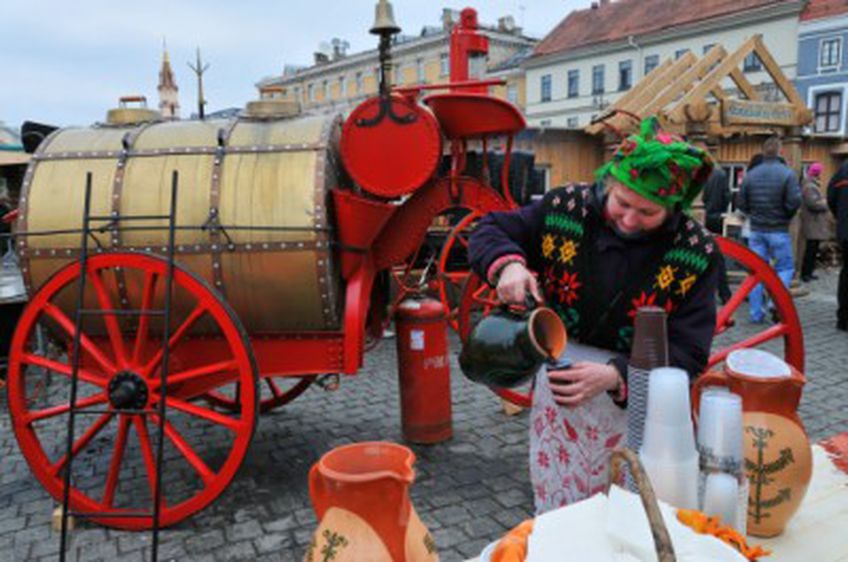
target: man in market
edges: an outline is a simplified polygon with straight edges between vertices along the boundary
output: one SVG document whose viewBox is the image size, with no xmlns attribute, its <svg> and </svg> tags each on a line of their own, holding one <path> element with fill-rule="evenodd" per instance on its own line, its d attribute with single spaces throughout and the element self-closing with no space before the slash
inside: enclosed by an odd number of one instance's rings
<svg viewBox="0 0 848 562">
<path fill-rule="evenodd" d="M 838 171 L 830 180 L 827 191 L 827 205 L 836 218 L 837 226 L 836 238 L 839 243 L 841 251 L 842 264 L 839 277 L 837 293 L 837 320 L 836 329 L 842 331 L 848 331 L 848 160 L 841 165 Z"/>
<path fill-rule="evenodd" d="M 801 193 L 797 176 L 794 171 L 780 160 L 781 141 L 773 135 L 767 139 L 763 146 L 763 162 L 749 170 L 742 182 L 739 197 L 739 209 L 746 215 L 750 222 L 749 247 L 767 262 L 774 260 L 774 268 L 787 289 L 794 274 L 792 242 L 789 230 L 790 221 L 801 206 Z M 765 312 L 763 308 L 763 285 L 759 284 L 751 292 L 749 298 L 751 323 L 758 324 L 765 322 Z"/>
<path fill-rule="evenodd" d="M 710 232 L 721 235 L 723 231 L 724 216 L 730 206 L 731 194 L 727 174 L 720 166 L 716 166 L 708 178 L 703 191 L 703 199 L 705 214 L 705 225 Z M 729 288 L 725 262 L 721 258 L 718 262 L 719 271 L 718 292 L 721 302 L 725 303 L 730 299 L 731 293 Z"/>
<path fill-rule="evenodd" d="M 656 118 L 644 120 L 639 134 L 631 135 L 618 147 L 611 161 L 597 171 L 595 186 L 574 184 L 549 191 L 542 200 L 513 211 L 491 213 L 482 219 L 470 242 L 470 259 L 473 269 L 495 287 L 502 302 L 520 304 L 529 295 L 557 312 L 566 326 L 570 340 L 596 348 L 604 359 L 576 362 L 566 370 L 541 370 L 536 377 L 530 431 L 530 462 L 537 514 L 584 498 L 604 489 L 608 455 L 620 443 L 626 430 L 626 372 L 633 334 L 633 321 L 638 307 L 653 305 L 668 311 L 669 362 L 696 377 L 705 369 L 715 325 L 718 250 L 710 234 L 684 212 L 699 194 L 714 165 L 708 153 L 660 130 Z M 531 270 L 539 273 L 538 283 Z"/>
</svg>

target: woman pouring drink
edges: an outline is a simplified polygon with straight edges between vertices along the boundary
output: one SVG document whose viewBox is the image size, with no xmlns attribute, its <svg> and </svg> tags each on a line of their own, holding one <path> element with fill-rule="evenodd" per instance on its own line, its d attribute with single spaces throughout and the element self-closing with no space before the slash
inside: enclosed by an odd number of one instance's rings
<svg viewBox="0 0 848 562">
<path fill-rule="evenodd" d="M 605 489 L 609 454 L 621 444 L 626 430 L 626 376 L 636 310 L 643 306 L 660 306 L 668 313 L 669 364 L 686 370 L 693 379 L 706 367 L 715 324 L 715 293 L 718 280 L 717 260 L 721 256 L 709 232 L 686 214 L 714 166 L 708 153 L 660 129 L 656 118 L 649 118 L 615 150 L 612 160 L 596 171 L 596 184 L 570 184 L 549 191 L 542 200 L 513 211 L 493 212 L 482 219 L 471 240 L 469 255 L 473 269 L 494 288 L 504 303 L 522 304 L 528 295 L 556 311 L 569 331 L 569 356 L 574 348 L 580 348 L 569 368 L 563 370 L 543 369 L 536 375 L 530 429 L 530 467 L 537 514 L 578 501 Z"/>
</svg>

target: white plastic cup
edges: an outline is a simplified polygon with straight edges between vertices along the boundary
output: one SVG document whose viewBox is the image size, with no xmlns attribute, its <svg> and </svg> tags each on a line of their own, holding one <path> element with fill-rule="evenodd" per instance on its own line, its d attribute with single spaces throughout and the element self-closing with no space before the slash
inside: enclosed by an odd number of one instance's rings
<svg viewBox="0 0 848 562">
<path fill-rule="evenodd" d="M 706 479 L 702 512 L 711 516 L 720 516 L 722 524 L 737 527 L 737 513 L 739 490 L 739 483 L 737 477 L 723 472 L 715 472 L 707 475 Z"/>
<path fill-rule="evenodd" d="M 672 425 L 682 424 L 688 421 L 691 425 L 689 393 L 689 380 L 686 372 L 678 368 L 664 367 L 651 370 L 649 377 L 648 400 L 646 419 L 646 427 L 648 421 L 652 421 Z"/>
<path fill-rule="evenodd" d="M 687 509 L 698 509 L 698 490 L 699 462 L 698 455 L 694 454 L 681 462 L 665 462 L 654 460 L 648 456 L 640 455 L 640 459 L 647 474 L 658 499 L 662 500 L 678 508 Z"/>
<path fill-rule="evenodd" d="M 726 391 L 708 390 L 701 394 L 700 411 L 697 436 L 698 448 L 701 455 L 702 468 L 721 470 L 732 473 L 738 476 L 743 457 L 742 446 L 743 442 L 742 427 L 742 401 L 740 396 Z"/>
<path fill-rule="evenodd" d="M 673 424 L 664 424 L 650 420 L 646 421 L 643 441 L 640 449 L 640 453 L 657 462 L 675 463 L 684 461 L 692 457 L 696 452 L 695 439 L 691 422 Z"/>
</svg>

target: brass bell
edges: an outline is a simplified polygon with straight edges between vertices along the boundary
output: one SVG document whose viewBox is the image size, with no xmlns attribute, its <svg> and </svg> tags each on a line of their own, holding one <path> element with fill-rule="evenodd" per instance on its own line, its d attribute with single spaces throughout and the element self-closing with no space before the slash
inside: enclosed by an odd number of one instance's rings
<svg viewBox="0 0 848 562">
<path fill-rule="evenodd" d="M 377 35 L 388 34 L 390 35 L 398 33 L 402 30 L 396 23 L 393 14 L 393 9 L 388 0 L 378 0 L 375 11 L 375 21 L 369 33 Z"/>
</svg>

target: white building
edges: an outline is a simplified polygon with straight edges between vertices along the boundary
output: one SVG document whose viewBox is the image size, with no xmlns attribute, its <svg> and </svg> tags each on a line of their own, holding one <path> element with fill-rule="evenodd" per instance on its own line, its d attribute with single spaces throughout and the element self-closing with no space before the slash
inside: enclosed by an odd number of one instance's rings
<svg viewBox="0 0 848 562">
<path fill-rule="evenodd" d="M 545 37 L 525 63 L 527 96 L 526 112 L 529 126 L 580 129 L 665 59 L 678 57 L 690 50 L 699 57 L 716 44 L 722 44 L 728 52 L 734 51 L 748 38 L 758 33 L 762 34 L 766 46 L 790 80 L 796 76 L 798 17 L 804 3 L 800 0 L 702 0 L 693 3 L 676 0 L 602 0 L 587 9 L 573 11 Z M 772 83 L 755 54 L 744 62 L 745 77 L 755 86 Z M 770 91 L 766 90 L 763 97 L 768 100 Z"/>
</svg>

